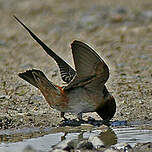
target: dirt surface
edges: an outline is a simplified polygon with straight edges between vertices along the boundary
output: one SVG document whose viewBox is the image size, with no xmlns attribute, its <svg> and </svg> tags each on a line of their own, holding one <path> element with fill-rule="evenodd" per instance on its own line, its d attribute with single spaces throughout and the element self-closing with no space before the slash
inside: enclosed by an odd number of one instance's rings
<svg viewBox="0 0 152 152">
<path fill-rule="evenodd" d="M 55 63 L 39 46 L 15 20 L 12 16 L 14 14 L 18 17 L 40 37 L 45 43 L 70 64 L 73 66 L 73 62 L 70 47 L 70 43 L 74 40 L 79 40 L 88 44 L 98 52 L 108 65 L 110 69 L 110 77 L 106 85 L 115 98 L 117 103 L 117 112 L 112 120 L 152 120 L 152 67 L 151 69 L 152 61 L 152 0 L 146 0 L 136 1 L 128 0 L 124 1 L 118 0 L 100 0 L 88 0 L 84 1 L 78 0 L 73 1 L 69 0 L 64 1 L 58 0 L 32 0 L 23 1 L 17 0 L 8 0 L 10 1 L 0 0 L 0 57 L 0 129 L 11 128 L 34 127 L 42 127 L 56 125 L 62 120 L 58 112 L 48 106 L 41 94 L 38 90 L 18 77 L 18 73 L 33 68 L 42 70 L 46 74 L 48 78 L 56 84 L 62 84 L 57 65 Z M 91 116 L 97 119 L 101 119 L 94 113 L 88 113 L 83 117 Z M 76 118 L 72 114 L 67 114 L 67 118 Z"/>
</svg>

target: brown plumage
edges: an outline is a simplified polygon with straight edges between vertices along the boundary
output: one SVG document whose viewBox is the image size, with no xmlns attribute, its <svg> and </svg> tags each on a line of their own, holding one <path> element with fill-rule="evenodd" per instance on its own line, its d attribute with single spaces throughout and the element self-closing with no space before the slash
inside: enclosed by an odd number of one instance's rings
<svg viewBox="0 0 152 152">
<path fill-rule="evenodd" d="M 38 42 L 48 55 L 50 55 L 56 62 L 59 67 L 62 80 L 68 84 L 67 86 L 63 87 L 58 86 L 49 81 L 43 73 L 39 70 L 32 69 L 22 73 L 19 73 L 19 77 L 25 80 L 40 90 L 48 103 L 51 107 L 61 111 L 61 116 L 65 118 L 64 115 L 65 112 L 69 112 L 77 114 L 79 119 L 82 119 L 82 113 L 91 112 L 97 112 L 100 117 L 104 120 L 110 120 L 114 116 L 116 109 L 116 104 L 114 99 L 112 95 L 108 91 L 105 84 L 109 77 L 109 71 L 108 67 L 98 54 L 90 47 L 86 44 L 82 42 L 78 41 L 74 41 L 71 45 L 74 62 L 75 66 L 75 70 L 61 58 L 56 54 L 49 48 L 23 23 L 15 16 L 14 16 L 17 21 L 27 30 L 34 39 Z"/>
</svg>

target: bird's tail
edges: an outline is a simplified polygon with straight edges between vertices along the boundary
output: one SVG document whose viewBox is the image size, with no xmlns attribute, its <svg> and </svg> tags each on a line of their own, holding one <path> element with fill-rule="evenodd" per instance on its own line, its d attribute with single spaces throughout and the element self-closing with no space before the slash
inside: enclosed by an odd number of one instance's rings
<svg viewBox="0 0 152 152">
<path fill-rule="evenodd" d="M 33 69 L 31 70 L 27 70 L 26 72 L 20 73 L 18 74 L 20 78 L 21 78 L 28 82 L 37 88 L 41 90 L 42 93 L 53 91 L 53 92 L 60 93 L 60 92 L 59 88 L 55 86 L 52 82 L 49 81 L 42 71 Z"/>
</svg>

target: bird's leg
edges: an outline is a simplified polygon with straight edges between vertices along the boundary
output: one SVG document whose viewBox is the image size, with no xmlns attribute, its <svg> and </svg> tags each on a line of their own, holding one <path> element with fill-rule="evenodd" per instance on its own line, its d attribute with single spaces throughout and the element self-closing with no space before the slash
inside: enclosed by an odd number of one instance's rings
<svg viewBox="0 0 152 152">
<path fill-rule="evenodd" d="M 82 113 L 78 113 L 77 116 L 77 118 L 80 120 L 78 121 L 82 121 Z"/>
<path fill-rule="evenodd" d="M 64 118 L 64 122 L 65 121 L 69 120 L 65 117 L 65 112 L 61 112 L 61 117 Z"/>
<path fill-rule="evenodd" d="M 78 120 L 81 122 L 86 122 L 86 121 L 82 119 L 82 113 L 78 113 L 77 116 Z"/>
<path fill-rule="evenodd" d="M 109 127 L 111 124 L 111 123 L 109 119 L 105 119 L 104 121 L 103 119 L 103 124 Z"/>
<path fill-rule="evenodd" d="M 66 134 L 67 136 L 68 132 L 65 132 L 63 136 L 61 136 L 61 141 L 65 140 L 66 138 Z"/>
</svg>

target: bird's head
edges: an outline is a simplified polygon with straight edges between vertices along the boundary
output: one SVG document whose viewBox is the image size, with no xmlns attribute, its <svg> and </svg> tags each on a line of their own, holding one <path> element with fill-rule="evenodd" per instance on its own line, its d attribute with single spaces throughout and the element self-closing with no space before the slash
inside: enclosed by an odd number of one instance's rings
<svg viewBox="0 0 152 152">
<path fill-rule="evenodd" d="M 105 98 L 104 104 L 96 109 L 97 114 L 103 119 L 103 120 L 108 121 L 113 117 L 116 111 L 116 105 L 114 97 L 112 95 L 108 94 Z"/>
</svg>

